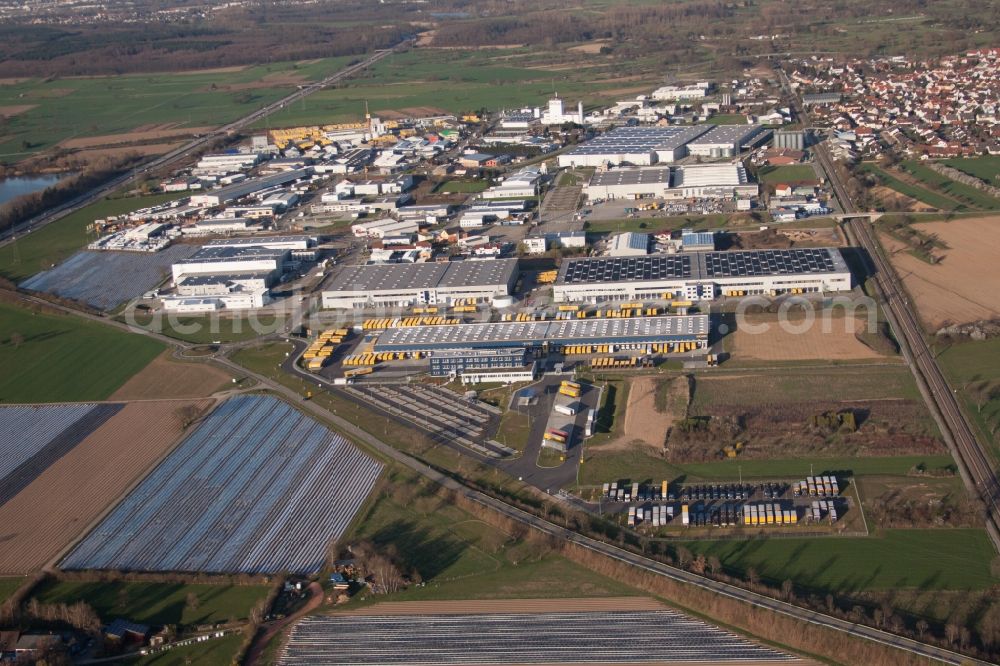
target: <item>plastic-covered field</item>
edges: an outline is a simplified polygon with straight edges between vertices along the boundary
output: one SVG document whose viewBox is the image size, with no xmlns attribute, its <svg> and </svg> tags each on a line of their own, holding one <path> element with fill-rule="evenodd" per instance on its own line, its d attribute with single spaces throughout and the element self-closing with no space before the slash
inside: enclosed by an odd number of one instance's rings
<svg viewBox="0 0 1000 666">
<path fill-rule="evenodd" d="M 621 664 L 702 662 L 715 664 L 749 662 L 756 664 L 799 661 L 795 657 L 751 642 L 736 635 L 672 610 L 631 612 L 499 613 L 495 614 L 379 616 L 311 616 L 296 624 L 278 662 L 284 666 L 384 665 L 395 664 L 439 666 L 447 664 Z"/>
<path fill-rule="evenodd" d="M 328 542 L 341 536 L 368 495 L 382 467 L 338 435 L 279 400 L 263 396 L 240 396 L 223 403 L 100 523 L 61 563 L 64 569 L 108 569 L 138 571 L 224 572 L 268 573 L 272 572 L 313 573 L 322 566 Z"/>
<path fill-rule="evenodd" d="M 6 502 L 26 486 L 53 463 L 78 444 L 97 427 L 121 409 L 121 405 L 68 404 L 64 405 L 24 406 L 0 406 L 0 504 Z"/>
<path fill-rule="evenodd" d="M 171 264 L 190 256 L 199 248 L 195 246 L 175 245 L 155 253 L 98 251 L 80 251 L 55 268 L 40 272 L 18 285 L 25 289 L 50 293 L 61 297 L 75 300 L 101 310 L 111 310 L 131 299 L 139 297 L 162 282 L 169 273 Z"/>
</svg>

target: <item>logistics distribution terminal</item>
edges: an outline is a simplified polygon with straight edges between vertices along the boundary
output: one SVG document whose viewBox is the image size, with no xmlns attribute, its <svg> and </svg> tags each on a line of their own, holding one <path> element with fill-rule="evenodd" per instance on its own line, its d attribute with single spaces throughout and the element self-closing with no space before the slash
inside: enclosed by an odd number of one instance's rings
<svg viewBox="0 0 1000 666">
<path fill-rule="evenodd" d="M 624 319 L 599 319 L 488 323 L 453 326 L 419 326 L 390 329 L 381 334 L 375 344 L 375 352 L 431 353 L 440 351 L 521 348 L 540 353 L 581 345 L 612 346 L 619 350 L 633 350 L 648 354 L 654 351 L 654 345 L 668 345 L 677 350 L 691 351 L 707 349 L 710 325 L 708 314 L 683 316 L 655 317 Z"/>
</svg>

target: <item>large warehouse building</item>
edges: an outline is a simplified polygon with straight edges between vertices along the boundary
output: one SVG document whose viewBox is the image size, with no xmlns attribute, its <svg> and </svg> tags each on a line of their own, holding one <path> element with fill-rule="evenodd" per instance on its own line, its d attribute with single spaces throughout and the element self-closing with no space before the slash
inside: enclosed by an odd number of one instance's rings
<svg viewBox="0 0 1000 666">
<path fill-rule="evenodd" d="M 472 299 L 478 302 L 489 301 L 497 295 L 510 295 L 517 280 L 518 271 L 516 258 L 499 260 L 471 260 L 451 262 L 352 266 L 345 267 L 335 274 L 322 293 L 323 308 L 340 309 L 375 307 L 403 307 L 415 304 L 448 304 L 459 299 Z"/>
<path fill-rule="evenodd" d="M 569 259 L 563 262 L 553 289 L 554 302 L 592 302 L 680 298 L 691 300 L 708 300 L 735 292 L 740 295 L 830 292 L 851 290 L 852 285 L 851 274 L 839 250 L 835 248 L 810 248 L 806 249 L 733 251 L 723 252 L 691 252 L 633 257 Z"/>
<path fill-rule="evenodd" d="M 739 162 L 731 164 L 689 165 L 673 167 L 622 168 L 595 172 L 589 183 L 583 189 L 589 199 L 654 198 L 670 199 L 703 198 L 743 198 L 757 196 L 759 192 L 758 184 L 749 182 L 745 167 Z"/>
<path fill-rule="evenodd" d="M 718 125 L 706 133 L 691 141 L 687 146 L 689 154 L 696 156 L 714 158 L 729 158 L 739 155 L 743 149 L 764 138 L 765 129 L 760 125 Z"/>
<path fill-rule="evenodd" d="M 572 345 L 608 345 L 620 350 L 647 351 L 647 345 L 693 343 L 697 349 L 707 349 L 710 323 L 707 315 L 669 316 L 622 319 L 584 319 L 524 322 L 501 322 L 447 326 L 422 326 L 391 329 L 381 334 L 375 344 L 375 352 L 417 352 L 428 353 L 462 350 L 526 349 L 530 351 L 553 350 Z"/>
<path fill-rule="evenodd" d="M 611 130 L 559 156 L 559 167 L 597 167 L 608 164 L 614 165 L 623 164 L 639 166 L 647 166 L 658 163 L 670 163 L 687 155 L 687 145 L 693 140 L 711 130 L 712 126 L 669 126 L 665 127 L 624 127 Z"/>
</svg>

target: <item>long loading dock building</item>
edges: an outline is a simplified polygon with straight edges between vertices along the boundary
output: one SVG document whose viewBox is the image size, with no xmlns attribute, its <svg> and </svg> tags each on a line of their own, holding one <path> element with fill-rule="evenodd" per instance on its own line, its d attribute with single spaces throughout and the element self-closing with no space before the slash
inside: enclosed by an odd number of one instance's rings
<svg viewBox="0 0 1000 666">
<path fill-rule="evenodd" d="M 632 350 L 650 354 L 654 349 L 653 345 L 666 345 L 678 351 L 693 351 L 707 349 L 710 325 L 708 315 L 690 315 L 616 319 L 600 319 L 486 323 L 449 326 L 421 326 L 390 329 L 380 335 L 374 346 L 375 353 L 386 352 L 430 353 L 448 351 L 468 351 L 522 348 L 532 352 L 558 351 L 569 346 L 583 345 L 606 346 L 611 351 Z"/>
<path fill-rule="evenodd" d="M 770 295 L 848 291 L 852 288 L 851 273 L 838 248 L 803 248 L 799 249 L 710 252 L 691 252 L 623 257 L 569 259 L 562 262 L 553 290 L 553 300 L 558 303 L 593 303 L 609 301 L 656 300 L 679 298 L 694 301 L 711 300 L 720 296 Z"/>
</svg>

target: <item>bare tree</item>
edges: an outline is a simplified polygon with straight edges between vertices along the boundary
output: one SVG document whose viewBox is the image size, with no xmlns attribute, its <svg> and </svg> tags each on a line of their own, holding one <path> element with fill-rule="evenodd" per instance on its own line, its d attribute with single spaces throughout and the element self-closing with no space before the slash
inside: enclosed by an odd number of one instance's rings
<svg viewBox="0 0 1000 666">
<path fill-rule="evenodd" d="M 15 331 L 10 334 L 10 342 L 16 350 L 23 344 L 25 340 L 23 335 L 19 332 Z"/>
</svg>

